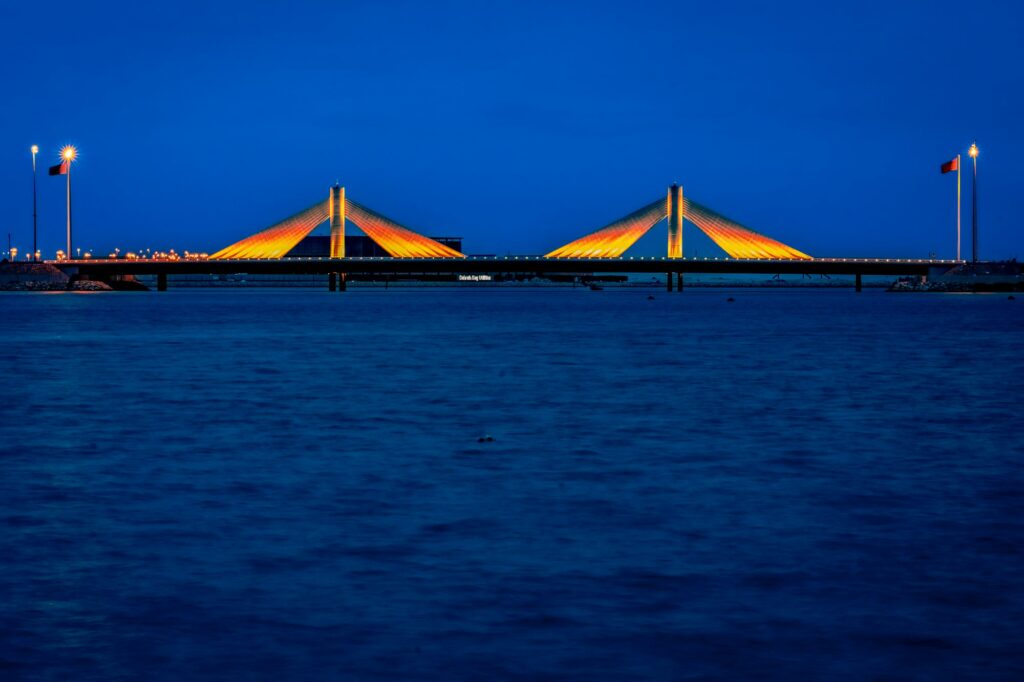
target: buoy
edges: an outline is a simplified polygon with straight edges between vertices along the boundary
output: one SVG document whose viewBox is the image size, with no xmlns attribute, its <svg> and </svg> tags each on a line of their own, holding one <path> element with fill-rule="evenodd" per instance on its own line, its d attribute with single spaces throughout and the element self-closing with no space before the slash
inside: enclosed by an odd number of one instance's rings
<svg viewBox="0 0 1024 682">
<path fill-rule="evenodd" d="M 478 438 L 478 442 L 482 443 L 485 442 L 493 442 L 494 438 L 493 437 L 489 435 L 485 435 Z"/>
<path fill-rule="evenodd" d="M 727 300 L 727 302 L 731 302 L 729 303 L 735 302 L 735 299 L 731 297 L 730 296 Z"/>
</svg>

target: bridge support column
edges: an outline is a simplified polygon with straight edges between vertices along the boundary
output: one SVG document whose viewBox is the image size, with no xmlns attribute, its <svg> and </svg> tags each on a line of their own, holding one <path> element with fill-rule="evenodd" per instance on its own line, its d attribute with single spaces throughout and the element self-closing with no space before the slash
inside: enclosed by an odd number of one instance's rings
<svg viewBox="0 0 1024 682">
<path fill-rule="evenodd" d="M 683 199 L 683 187 L 673 183 L 668 190 L 668 205 L 667 209 L 668 233 L 667 258 L 672 259 L 679 259 L 683 257 L 683 220 L 684 216 Z"/>
<path fill-rule="evenodd" d="M 344 187 L 336 185 L 331 188 L 329 204 L 330 230 L 330 258 L 345 258 L 345 233 L 344 229 L 346 204 Z"/>
<path fill-rule="evenodd" d="M 858 294 L 862 292 L 862 276 L 859 272 L 855 276 L 855 290 Z"/>
<path fill-rule="evenodd" d="M 328 288 L 329 292 L 334 292 L 337 288 L 337 273 L 331 272 L 328 276 Z"/>
<path fill-rule="evenodd" d="M 167 283 L 167 273 L 157 273 L 157 291 L 164 292 L 162 291 L 167 291 L 168 284 Z"/>
<path fill-rule="evenodd" d="M 339 291 L 344 293 L 347 289 L 347 273 L 341 272 L 343 273 L 338 273 L 338 277 Z"/>
<path fill-rule="evenodd" d="M 667 283 L 667 292 L 673 292 L 673 273 L 669 272 L 666 279 Z"/>
<path fill-rule="evenodd" d="M 683 273 L 677 273 L 677 291 L 682 292 L 683 290 L 683 286 L 684 280 Z"/>
</svg>

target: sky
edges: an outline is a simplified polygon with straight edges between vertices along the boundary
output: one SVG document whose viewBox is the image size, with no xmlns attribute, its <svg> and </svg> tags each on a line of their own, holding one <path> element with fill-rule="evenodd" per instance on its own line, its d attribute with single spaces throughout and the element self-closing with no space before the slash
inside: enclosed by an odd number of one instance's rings
<svg viewBox="0 0 1024 682">
<path fill-rule="evenodd" d="M 1024 257 L 1024 130 L 1024 4 L 1016 2 L 729 2 L 341 2 L 32 2 L 0 0 L 0 227 L 24 253 L 32 243 L 31 144 L 40 145 L 39 242 L 47 258 L 64 243 L 64 179 L 45 176 L 61 145 L 73 142 L 82 154 L 73 171 L 75 244 L 99 253 L 142 248 L 213 251 L 321 200 L 335 180 L 345 185 L 349 197 L 427 235 L 463 237 L 469 254 L 542 254 L 627 214 L 679 182 L 689 198 L 816 257 L 953 257 L 955 245 L 956 178 L 938 173 L 942 163 L 978 144 L 980 245 L 982 258 Z M 683 239 L 687 255 L 724 255 L 690 224 Z M 666 236 L 662 224 L 628 253 L 663 255 Z M 963 174 L 964 255 L 970 255 L 971 177 Z"/>
</svg>

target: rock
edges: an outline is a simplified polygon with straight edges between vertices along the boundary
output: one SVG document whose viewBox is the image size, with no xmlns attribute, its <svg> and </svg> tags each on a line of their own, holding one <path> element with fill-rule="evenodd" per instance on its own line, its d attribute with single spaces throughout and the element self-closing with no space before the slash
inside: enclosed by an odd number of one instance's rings
<svg viewBox="0 0 1024 682">
<path fill-rule="evenodd" d="M 52 265 L 46 263 L 18 262 L 2 262 L 0 266 L 0 290 L 11 291 L 43 291 L 64 290 L 69 279 L 67 275 Z"/>
<path fill-rule="evenodd" d="M 107 283 L 113 291 L 150 291 L 149 287 L 134 279 L 124 278 L 126 279 L 113 279 Z"/>
<path fill-rule="evenodd" d="M 103 282 L 88 280 L 78 280 L 68 284 L 67 291 L 112 291 L 112 288 L 107 284 Z"/>
<path fill-rule="evenodd" d="M 0 282 L 0 291 L 65 291 L 67 288 L 67 284 L 63 282 L 31 281 L 11 281 L 7 282 Z"/>
</svg>

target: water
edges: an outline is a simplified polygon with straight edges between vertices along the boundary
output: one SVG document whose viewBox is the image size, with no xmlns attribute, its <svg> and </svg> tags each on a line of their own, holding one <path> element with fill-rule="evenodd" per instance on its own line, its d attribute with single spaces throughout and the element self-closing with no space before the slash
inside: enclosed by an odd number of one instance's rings
<svg viewBox="0 0 1024 682">
<path fill-rule="evenodd" d="M 163 294 L 1 294 L 3 401 L 0 406 L 0 676 L 6 679 L 445 679 L 673 680 L 682 679 L 1021 679 L 1024 674 L 1024 474 L 1020 400 L 1024 303 L 998 295 L 897 295 L 843 291 L 692 290 L 674 295 L 634 291 L 174 291 Z"/>
</svg>

